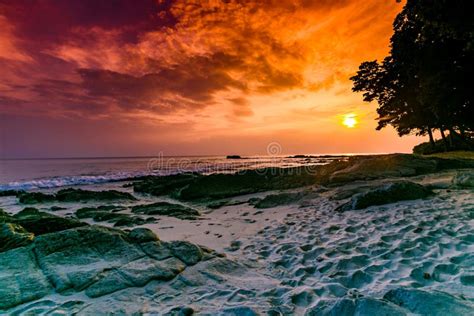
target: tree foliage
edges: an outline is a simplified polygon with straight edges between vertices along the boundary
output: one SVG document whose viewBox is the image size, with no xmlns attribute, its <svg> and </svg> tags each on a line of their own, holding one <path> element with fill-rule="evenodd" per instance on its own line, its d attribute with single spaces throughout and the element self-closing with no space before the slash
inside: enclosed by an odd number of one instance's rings
<svg viewBox="0 0 474 316">
<path fill-rule="evenodd" d="M 418 135 L 429 134 L 432 141 L 432 131 L 438 129 L 445 139 L 444 131 L 449 131 L 451 137 L 456 137 L 470 143 L 470 136 L 474 130 L 473 84 L 474 40 L 474 21 L 471 8 L 472 0 L 408 0 L 406 4 L 393 23 L 394 34 L 391 38 L 390 53 L 383 61 L 362 62 L 356 75 L 351 78 L 354 92 L 363 92 L 364 101 L 378 103 L 378 130 L 390 125 L 394 127 L 400 136 L 414 133 Z"/>
</svg>

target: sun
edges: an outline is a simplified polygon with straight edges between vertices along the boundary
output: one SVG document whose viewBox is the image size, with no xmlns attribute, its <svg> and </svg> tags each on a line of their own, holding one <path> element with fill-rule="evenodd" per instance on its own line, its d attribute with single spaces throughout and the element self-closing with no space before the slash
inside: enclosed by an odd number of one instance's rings
<svg viewBox="0 0 474 316">
<path fill-rule="evenodd" d="M 344 115 L 344 117 L 342 123 L 345 126 L 349 128 L 354 128 L 357 124 L 358 122 L 356 118 L 356 115 L 352 113 Z"/>
</svg>

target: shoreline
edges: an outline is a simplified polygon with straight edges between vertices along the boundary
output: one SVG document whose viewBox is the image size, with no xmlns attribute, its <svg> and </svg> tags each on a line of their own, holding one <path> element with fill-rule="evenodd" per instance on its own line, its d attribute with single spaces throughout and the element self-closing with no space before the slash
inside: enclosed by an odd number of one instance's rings
<svg viewBox="0 0 474 316">
<path fill-rule="evenodd" d="M 0 195 L 6 191 L 26 191 L 43 190 L 75 187 L 93 185 L 98 185 L 116 182 L 134 181 L 149 177 L 157 177 L 187 173 L 196 173 L 204 175 L 238 173 L 264 169 L 291 169 L 304 167 L 312 169 L 316 166 L 330 164 L 331 162 L 352 159 L 361 159 L 375 157 L 384 157 L 396 155 L 418 157 L 424 159 L 447 159 L 454 158 L 468 161 L 473 159 L 472 155 L 468 152 L 454 152 L 427 156 L 423 156 L 408 154 L 401 154 L 397 153 L 393 154 L 362 154 L 328 155 L 324 154 L 318 155 L 302 155 L 268 156 L 243 157 L 240 159 L 221 159 L 218 164 L 214 165 L 210 162 L 184 160 L 183 162 L 173 160 L 172 163 L 178 165 L 172 168 L 168 167 L 169 162 L 161 161 L 155 161 L 157 157 L 150 157 L 155 159 L 147 162 L 147 168 L 152 168 L 151 170 L 133 171 L 118 171 L 99 174 L 79 174 L 75 175 L 69 174 L 59 176 L 45 177 L 39 177 L 31 179 L 24 179 L 12 181 L 0 184 Z M 175 156 L 163 157 L 159 159 L 170 158 L 214 157 L 216 156 L 193 156 L 183 157 Z M 152 169 L 157 166 L 166 167 L 164 170 Z M 64 158 L 53 158 L 53 160 L 60 160 Z M 133 157 L 124 157 L 128 159 L 136 159 Z M 297 162 L 291 166 L 292 160 Z M 246 160 L 253 160 L 247 163 Z M 286 165 L 285 161 L 291 164 Z"/>
<path fill-rule="evenodd" d="M 0 308 L 7 312 L 62 311 L 83 314 L 104 312 L 176 314 L 193 311 L 202 315 L 219 313 L 254 315 L 261 313 L 327 314 L 338 310 L 342 313 L 386 311 L 394 314 L 423 313 L 436 306 L 452 314 L 472 312 L 474 305 L 474 274 L 470 265 L 474 257 L 474 228 L 473 162 L 401 155 L 386 155 L 351 159 L 318 167 L 309 174 L 296 174 L 287 170 L 275 175 L 250 171 L 238 175 L 178 176 L 135 179 L 132 186 L 122 186 L 122 182 L 76 187 L 70 191 L 46 190 L 47 196 L 34 197 L 45 201 L 25 199 L 30 204 L 19 204 L 16 196 L 0 197 L 2 207 L 8 214 L 4 221 L 26 226 L 41 222 L 56 223 L 58 231 L 34 233 L 28 242 L 0 253 L 0 260 L 7 269 L 0 282 L 5 286 L 8 302 L 0 300 Z M 27 275 L 8 264 L 16 256 L 34 252 L 37 263 L 31 266 L 21 260 L 24 270 L 41 281 L 38 288 L 27 288 Z M 88 253 L 79 238 L 75 248 L 68 248 L 58 236 L 89 236 L 100 232 L 101 236 L 93 248 L 100 253 Z M 200 260 L 180 257 L 180 249 L 192 249 Z M 45 241 L 58 243 L 57 250 L 42 251 Z M 139 242 L 133 240 L 138 233 L 147 237 Z M 137 253 L 136 257 L 123 256 L 131 249 Z M 131 226 L 114 226 L 119 220 Z M 106 271 L 112 267 L 118 274 L 110 275 Z M 104 238 L 117 241 L 104 245 Z M 164 271 L 174 271 L 163 279 Z M 17 276 L 15 280 L 7 277 L 9 273 Z M 154 252 L 145 252 L 153 245 Z M 103 232 L 102 226 L 113 230 Z M 172 242 L 180 239 L 184 244 Z M 56 270 L 47 269 L 52 264 Z"/>
</svg>

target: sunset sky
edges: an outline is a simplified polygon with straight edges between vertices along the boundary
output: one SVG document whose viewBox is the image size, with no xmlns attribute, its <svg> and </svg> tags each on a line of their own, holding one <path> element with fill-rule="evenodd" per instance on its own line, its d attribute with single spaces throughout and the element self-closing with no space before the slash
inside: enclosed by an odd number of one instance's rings
<svg viewBox="0 0 474 316">
<path fill-rule="evenodd" d="M 225 0 L 193 1 L 116 1 L 70 0 L 8 1 L 0 0 L 0 149 L 2 158 L 23 157 L 131 156 L 163 154 L 167 155 L 238 154 L 265 154 L 268 142 L 279 142 L 284 154 L 362 152 L 408 152 L 422 138 L 410 137 L 399 138 L 393 130 L 375 131 L 376 104 L 363 103 L 361 95 L 352 92 L 349 78 L 363 61 L 383 58 L 387 54 L 393 19 L 404 5 L 393 0 L 272 0 L 239 1 Z"/>
</svg>

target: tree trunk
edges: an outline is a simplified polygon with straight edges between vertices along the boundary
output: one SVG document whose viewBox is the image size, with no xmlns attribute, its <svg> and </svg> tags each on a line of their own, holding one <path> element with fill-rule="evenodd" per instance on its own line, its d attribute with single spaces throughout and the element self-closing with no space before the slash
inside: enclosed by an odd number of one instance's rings
<svg viewBox="0 0 474 316">
<path fill-rule="evenodd" d="M 468 146 L 468 148 L 473 148 L 474 146 L 472 140 L 467 137 L 466 136 L 465 131 L 462 129 L 461 128 L 459 133 L 454 130 L 455 129 L 450 129 L 450 135 L 457 138 L 460 141 Z"/>
<path fill-rule="evenodd" d="M 447 141 L 446 137 L 442 128 L 440 128 L 441 138 L 442 136 L 444 147 L 445 147 L 445 151 L 448 151 L 449 145 Z"/>
<path fill-rule="evenodd" d="M 431 146 L 434 150 L 435 147 L 435 143 L 432 131 L 430 127 L 428 127 L 428 131 L 429 139 Z"/>
<path fill-rule="evenodd" d="M 461 140 L 465 140 L 465 132 L 462 130 L 461 129 L 459 133 L 455 130 L 451 128 L 452 129 L 449 129 L 451 135 L 452 133 L 453 137 L 456 137 Z"/>
<path fill-rule="evenodd" d="M 454 144 L 453 137 L 454 137 L 454 133 L 452 129 L 451 128 L 447 130 L 449 130 L 449 138 L 448 136 L 449 144 L 450 148 L 453 148 Z"/>
</svg>

